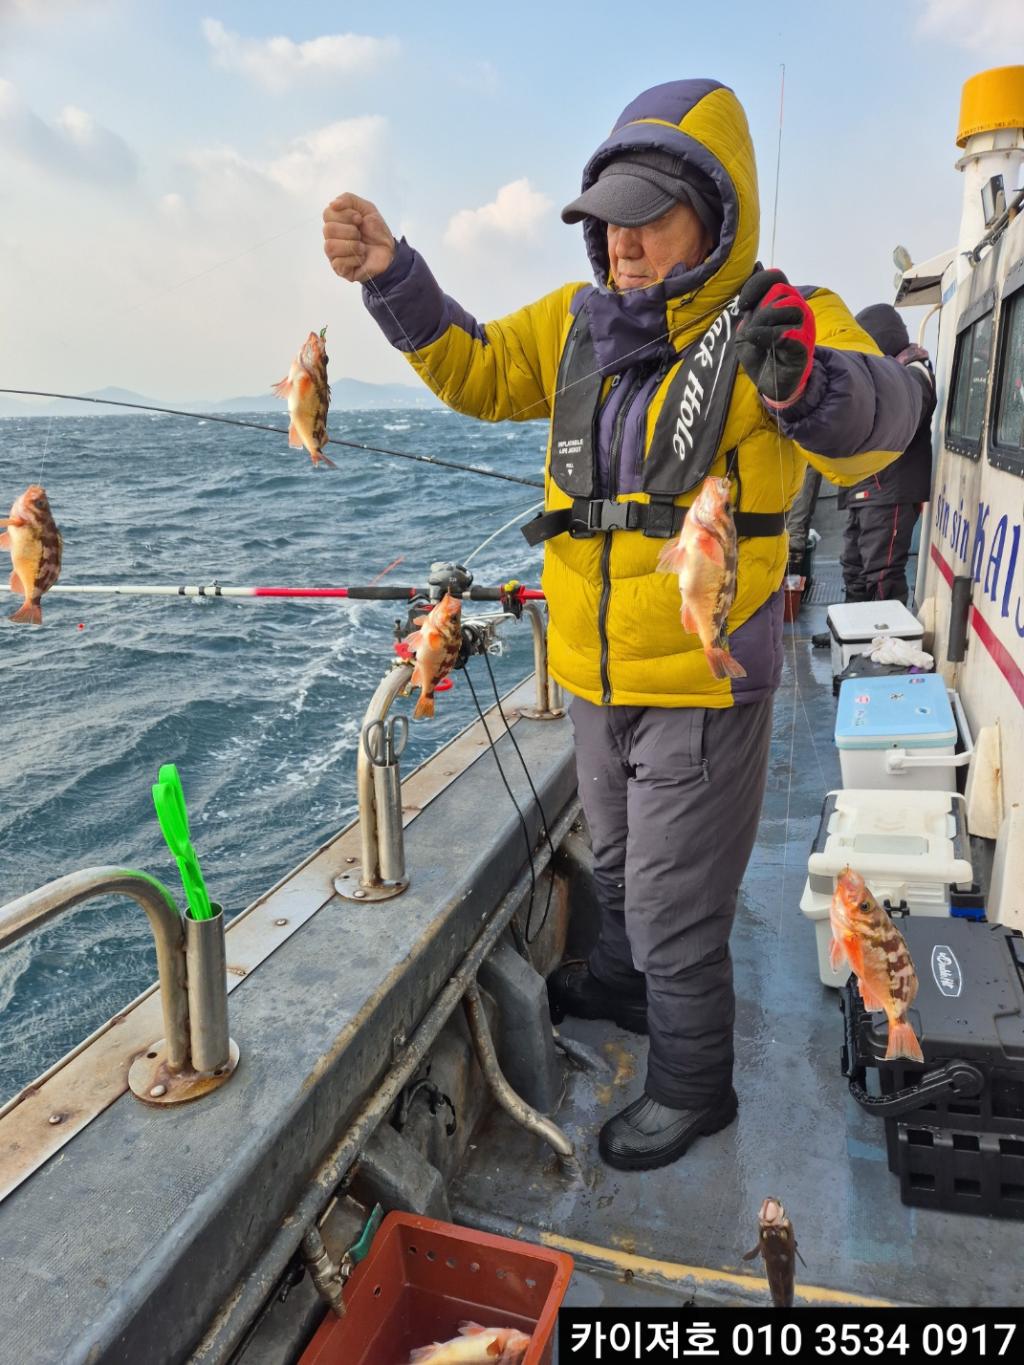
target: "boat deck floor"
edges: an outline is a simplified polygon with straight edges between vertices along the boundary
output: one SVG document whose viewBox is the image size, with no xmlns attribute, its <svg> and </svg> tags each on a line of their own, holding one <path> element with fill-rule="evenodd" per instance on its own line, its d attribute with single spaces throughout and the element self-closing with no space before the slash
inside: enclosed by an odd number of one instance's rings
<svg viewBox="0 0 1024 1365">
<path fill-rule="evenodd" d="M 1022 1223 L 910 1208 L 900 1202 L 898 1177 L 888 1170 L 882 1121 L 857 1107 L 841 1074 L 842 1021 L 836 992 L 819 984 L 814 933 L 798 907 L 824 792 L 840 785 L 828 651 L 812 649 L 810 635 L 824 628 L 825 606 L 810 605 L 787 631 L 787 669 L 776 701 L 769 782 L 757 844 L 744 880 L 732 942 L 737 998 L 735 1087 L 741 1101 L 738 1121 L 720 1134 L 700 1140 L 683 1159 L 658 1171 L 624 1174 L 602 1164 L 596 1148 L 599 1125 L 641 1092 L 647 1040 L 594 1021 L 566 1020 L 560 1030 L 602 1054 L 609 1064 L 607 1075 L 573 1071 L 556 1119 L 573 1139 L 587 1166 L 587 1183 L 573 1186 L 556 1174 L 546 1149 L 501 1114 L 478 1140 L 456 1190 L 456 1216 L 466 1221 L 509 1220 L 528 1238 L 574 1251 L 580 1267 L 567 1303 L 635 1306 L 648 1301 L 646 1283 L 704 1303 L 750 1302 L 761 1262 L 745 1266 L 741 1257 L 756 1241 L 756 1213 L 765 1195 L 780 1196 L 794 1224 L 806 1269 L 798 1268 L 798 1290 L 806 1301 L 881 1300 L 922 1305 L 1007 1305 L 1024 1303 L 1019 1267 L 1024 1240 Z M 837 573 L 835 562 L 820 564 L 820 576 Z M 606 1269 L 595 1277 L 586 1270 L 595 1262 Z"/>
</svg>

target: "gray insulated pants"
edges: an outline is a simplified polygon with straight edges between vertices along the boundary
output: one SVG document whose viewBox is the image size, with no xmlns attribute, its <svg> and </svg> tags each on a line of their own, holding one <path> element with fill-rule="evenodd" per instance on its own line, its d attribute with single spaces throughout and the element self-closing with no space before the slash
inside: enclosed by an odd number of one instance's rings
<svg viewBox="0 0 1024 1365">
<path fill-rule="evenodd" d="M 645 1090 L 652 1099 L 675 1108 L 699 1107 L 727 1092 L 732 1079 L 735 1002 L 729 942 L 740 884 L 754 843 L 765 788 L 771 735 L 772 700 L 720 709 L 599 706 L 575 697 L 571 702 L 580 796 L 592 835 L 595 879 L 601 911 L 600 937 L 588 961 L 592 976 L 611 987 L 638 994 L 646 978 L 650 1046 Z"/>
</svg>

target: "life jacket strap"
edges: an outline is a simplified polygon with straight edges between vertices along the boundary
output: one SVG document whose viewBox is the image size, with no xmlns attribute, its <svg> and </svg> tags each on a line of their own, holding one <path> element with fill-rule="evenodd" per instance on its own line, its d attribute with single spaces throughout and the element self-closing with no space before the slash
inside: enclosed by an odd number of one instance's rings
<svg viewBox="0 0 1024 1365">
<path fill-rule="evenodd" d="M 526 541 L 533 547 L 566 532 L 574 538 L 590 538 L 599 533 L 614 530 L 640 531 L 647 537 L 667 539 L 681 531 L 688 508 L 659 500 L 647 502 L 576 498 L 571 507 L 539 514 L 521 528 Z M 781 535 L 785 529 L 785 513 L 755 513 L 738 511 L 733 514 L 738 538 L 767 538 Z"/>
</svg>

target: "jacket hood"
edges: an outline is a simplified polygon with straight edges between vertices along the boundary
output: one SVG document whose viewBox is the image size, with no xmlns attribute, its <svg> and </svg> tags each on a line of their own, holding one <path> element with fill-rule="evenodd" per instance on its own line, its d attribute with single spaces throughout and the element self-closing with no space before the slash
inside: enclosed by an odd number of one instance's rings
<svg viewBox="0 0 1024 1365">
<path fill-rule="evenodd" d="M 884 355 L 897 356 L 910 345 L 909 336 L 902 318 L 893 306 L 885 303 L 869 306 L 856 315 L 856 321 L 861 327 L 875 342 Z"/>
<path fill-rule="evenodd" d="M 692 270 L 681 268 L 656 285 L 616 297 L 646 296 L 644 304 L 658 303 L 662 318 L 673 301 L 701 290 L 700 316 L 722 308 L 744 283 L 754 267 L 759 233 L 759 209 L 754 151 L 744 111 L 732 90 L 713 80 L 697 79 L 665 83 L 644 91 L 623 110 L 610 135 L 588 160 L 582 176 L 582 192 L 590 188 L 608 163 L 625 152 L 658 149 L 680 158 L 713 183 L 723 205 L 723 223 L 719 241 L 709 257 Z M 594 218 L 584 219 L 584 239 L 599 291 L 616 294 L 609 284 L 606 224 Z"/>
</svg>

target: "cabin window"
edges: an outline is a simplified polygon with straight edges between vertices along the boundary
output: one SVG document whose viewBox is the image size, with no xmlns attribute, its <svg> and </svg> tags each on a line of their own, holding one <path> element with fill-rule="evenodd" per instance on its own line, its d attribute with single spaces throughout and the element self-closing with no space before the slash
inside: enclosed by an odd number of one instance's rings
<svg viewBox="0 0 1024 1365">
<path fill-rule="evenodd" d="M 950 448 L 977 459 L 980 451 L 988 377 L 991 359 L 993 328 L 993 314 L 989 311 L 964 328 L 958 336 L 954 361 L 954 376 L 947 420 L 946 443 Z"/>
<path fill-rule="evenodd" d="M 997 378 L 989 458 L 997 467 L 1024 475 L 1024 285 L 1003 300 L 998 347 Z"/>
</svg>

